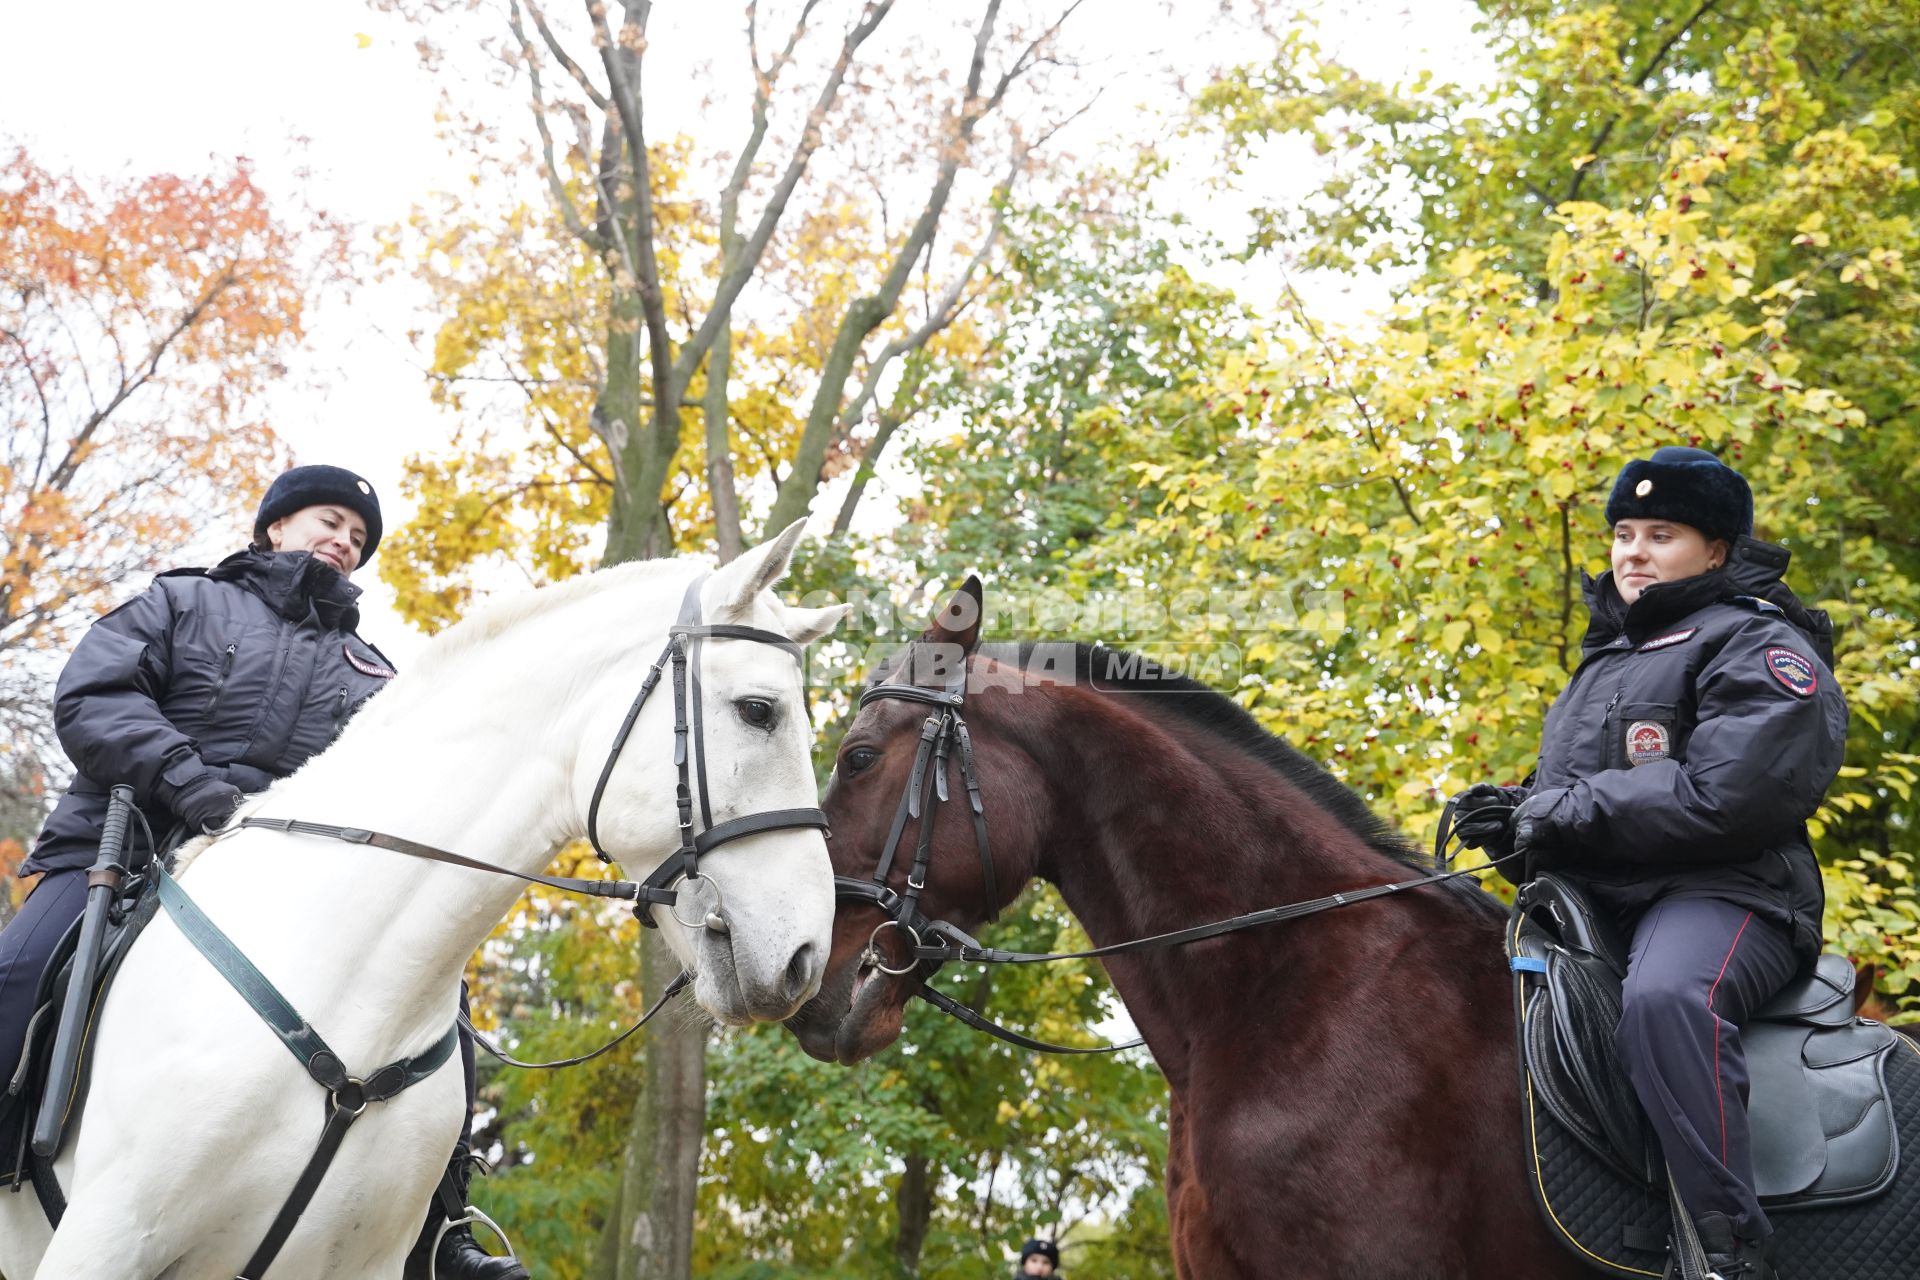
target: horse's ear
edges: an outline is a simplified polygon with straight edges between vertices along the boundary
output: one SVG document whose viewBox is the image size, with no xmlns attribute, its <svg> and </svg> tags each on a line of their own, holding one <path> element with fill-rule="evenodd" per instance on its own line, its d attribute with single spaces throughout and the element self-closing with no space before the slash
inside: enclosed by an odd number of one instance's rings
<svg viewBox="0 0 1920 1280">
<path fill-rule="evenodd" d="M 800 645 L 808 645 L 832 632 L 853 610 L 851 603 L 815 609 L 789 607 L 785 612 L 785 625 L 789 638 Z"/>
<path fill-rule="evenodd" d="M 931 644 L 958 646 L 963 653 L 972 653 L 978 643 L 984 614 L 984 594 L 982 585 L 977 575 L 969 575 L 966 581 L 934 618 L 920 639 Z"/>
<path fill-rule="evenodd" d="M 796 521 L 773 538 L 747 551 L 716 573 L 706 596 L 716 616 L 723 613 L 738 615 L 750 611 L 756 597 L 779 581 L 787 571 L 795 548 L 805 529 L 806 519 Z"/>
</svg>

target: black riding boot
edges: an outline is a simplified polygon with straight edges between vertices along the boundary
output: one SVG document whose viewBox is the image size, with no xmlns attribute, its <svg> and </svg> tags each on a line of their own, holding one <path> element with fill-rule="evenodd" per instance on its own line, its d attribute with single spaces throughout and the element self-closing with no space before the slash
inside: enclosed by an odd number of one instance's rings
<svg viewBox="0 0 1920 1280">
<path fill-rule="evenodd" d="M 529 1274 L 516 1259 L 490 1256 L 477 1242 L 469 1224 L 450 1228 L 441 1238 L 434 1257 L 434 1273 L 438 1280 L 530 1280 Z M 449 1170 L 462 1209 L 468 1202 L 468 1190 L 476 1157 L 462 1144 L 456 1148 Z"/>
<path fill-rule="evenodd" d="M 1722 1280 L 1780 1280 L 1773 1266 L 1774 1247 L 1771 1237 L 1759 1242 L 1744 1239 L 1736 1236 L 1729 1221 L 1723 1214 L 1705 1214 L 1695 1223 L 1710 1271 Z"/>
</svg>

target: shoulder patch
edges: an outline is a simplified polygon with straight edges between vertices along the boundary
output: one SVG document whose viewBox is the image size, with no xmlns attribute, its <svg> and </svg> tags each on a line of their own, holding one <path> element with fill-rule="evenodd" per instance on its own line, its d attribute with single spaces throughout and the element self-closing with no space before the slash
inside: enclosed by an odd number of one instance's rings
<svg viewBox="0 0 1920 1280">
<path fill-rule="evenodd" d="M 1638 647 L 1641 652 L 1659 649 L 1684 642 L 1694 636 L 1700 630 L 1699 626 L 1660 636 L 1643 643 Z"/>
<path fill-rule="evenodd" d="M 1795 651 L 1784 647 L 1772 647 L 1765 652 L 1765 661 L 1768 669 L 1778 681 L 1795 694 L 1803 697 L 1812 695 L 1817 689 L 1817 670 L 1813 662 Z"/>
<path fill-rule="evenodd" d="M 350 645 L 343 644 L 343 653 L 350 665 L 363 674 L 382 679 L 393 679 L 397 673 L 393 670 L 377 662 L 359 655 L 354 652 Z"/>
</svg>

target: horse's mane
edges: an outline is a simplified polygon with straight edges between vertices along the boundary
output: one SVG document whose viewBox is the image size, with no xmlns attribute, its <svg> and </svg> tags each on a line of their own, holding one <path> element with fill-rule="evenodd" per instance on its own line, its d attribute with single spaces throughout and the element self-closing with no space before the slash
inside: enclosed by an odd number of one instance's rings
<svg viewBox="0 0 1920 1280">
<path fill-rule="evenodd" d="M 1152 694 L 1147 705 L 1218 738 L 1264 764 L 1342 824 L 1373 851 L 1424 874 L 1440 869 L 1390 824 L 1373 812 L 1358 794 L 1320 764 L 1262 726 L 1244 707 L 1201 681 L 1171 671 L 1142 656 L 1096 644 L 1075 643 L 1073 679 L 1078 686 L 1120 695 Z M 979 655 L 1027 670 L 1036 655 L 1061 646 L 1026 644 L 981 644 Z M 1464 881 L 1448 881 L 1445 887 L 1464 891 L 1474 903 L 1497 915 L 1502 910 L 1496 899 Z"/>
<path fill-rule="evenodd" d="M 554 584 L 487 602 L 434 637 L 407 671 L 417 675 L 430 674 L 533 617 L 540 616 L 634 579 L 697 568 L 698 562 L 677 558 L 635 561 L 570 578 Z"/>
</svg>

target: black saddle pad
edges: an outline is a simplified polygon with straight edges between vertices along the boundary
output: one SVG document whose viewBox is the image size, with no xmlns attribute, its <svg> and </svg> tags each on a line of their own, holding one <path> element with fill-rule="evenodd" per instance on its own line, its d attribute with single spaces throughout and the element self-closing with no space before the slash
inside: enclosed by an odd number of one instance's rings
<svg viewBox="0 0 1920 1280">
<path fill-rule="evenodd" d="M 1665 1192 L 1629 1177 L 1601 1158 L 1546 1110 L 1523 1074 L 1522 1089 L 1532 1191 L 1551 1229 L 1571 1251 L 1603 1275 L 1661 1278 L 1667 1265 L 1664 1244 L 1670 1225 Z M 1770 1210 L 1778 1241 L 1777 1270 L 1789 1280 L 1911 1280 L 1920 1273 L 1920 1161 L 1904 1160 L 1890 1187 L 1873 1199 L 1834 1207 Z M 1910 1140 L 1920 1140 L 1920 1044 L 1901 1035 L 1886 1059 L 1886 1075 L 1898 1132 Z"/>
</svg>

